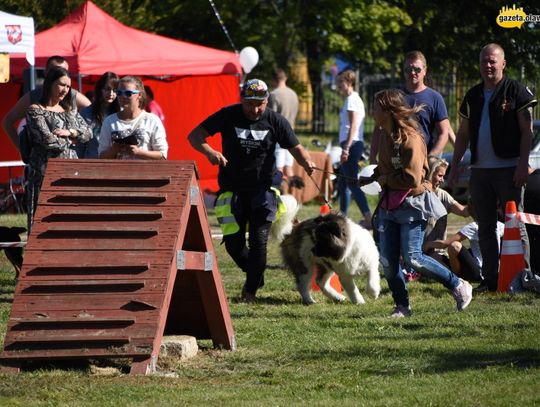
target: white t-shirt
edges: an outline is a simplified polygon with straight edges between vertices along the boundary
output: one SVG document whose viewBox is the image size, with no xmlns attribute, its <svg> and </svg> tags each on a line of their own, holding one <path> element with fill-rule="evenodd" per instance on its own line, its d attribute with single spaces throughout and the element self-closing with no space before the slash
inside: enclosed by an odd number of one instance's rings
<svg viewBox="0 0 540 407">
<path fill-rule="evenodd" d="M 478 262 L 479 266 L 481 267 L 483 262 L 481 253 L 480 249 L 478 231 L 478 224 L 475 222 L 471 222 L 463 227 L 459 232 L 459 233 L 467 238 L 470 242 L 470 248 L 472 253 L 474 257 Z M 499 248 L 500 246 L 500 241 L 504 234 L 504 229 L 505 225 L 501 222 L 497 222 L 497 240 Z"/>
<path fill-rule="evenodd" d="M 139 147 L 148 151 L 160 151 L 165 159 L 167 157 L 168 145 L 166 138 L 166 133 L 163 124 L 157 115 L 142 110 L 140 115 L 132 120 L 121 120 L 116 113 L 106 117 L 102 125 L 100 135 L 98 153 L 100 154 L 111 146 L 113 139 L 126 137 L 132 134 L 137 137 Z M 121 156 L 120 159 L 135 159 L 135 157 L 129 156 Z"/>
<path fill-rule="evenodd" d="M 290 152 L 286 149 L 280 147 L 279 144 L 276 144 L 275 152 L 276 162 L 276 168 L 280 169 L 281 168 L 286 167 L 284 166 L 292 167 L 294 163 L 294 158 Z"/>
<path fill-rule="evenodd" d="M 340 118 L 339 141 L 340 143 L 347 140 L 350 127 L 350 123 L 348 113 L 349 111 L 356 112 L 357 116 L 357 129 L 352 131 L 354 135 L 352 141 L 364 141 L 363 133 L 365 114 L 365 108 L 362 100 L 357 92 L 353 91 L 346 99 L 340 114 Z"/>
</svg>

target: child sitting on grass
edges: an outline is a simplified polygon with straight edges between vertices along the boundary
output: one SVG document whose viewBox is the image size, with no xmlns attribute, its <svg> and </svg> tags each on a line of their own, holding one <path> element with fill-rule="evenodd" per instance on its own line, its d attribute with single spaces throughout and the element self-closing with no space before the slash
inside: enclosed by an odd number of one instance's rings
<svg viewBox="0 0 540 407">
<path fill-rule="evenodd" d="M 424 243 L 424 250 L 435 249 L 447 249 L 451 271 L 455 274 L 464 279 L 471 282 L 479 282 L 483 280 L 481 271 L 482 265 L 482 257 L 479 244 L 478 225 L 476 221 L 476 213 L 470 198 L 467 207 L 470 214 L 474 221 L 466 225 L 455 234 L 443 240 L 436 240 Z M 499 247 L 504 231 L 504 224 L 498 220 L 497 225 L 497 232 Z M 469 240 L 470 248 L 463 247 L 462 241 Z"/>
</svg>

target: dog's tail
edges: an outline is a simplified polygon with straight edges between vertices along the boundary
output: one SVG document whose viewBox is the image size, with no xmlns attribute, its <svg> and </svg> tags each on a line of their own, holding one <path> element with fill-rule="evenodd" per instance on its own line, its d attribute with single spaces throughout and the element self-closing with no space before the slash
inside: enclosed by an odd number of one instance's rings
<svg viewBox="0 0 540 407">
<path fill-rule="evenodd" d="M 294 225 L 294 221 L 299 210 L 300 206 L 296 199 L 291 195 L 286 194 L 280 196 L 281 202 L 285 205 L 286 211 L 283 213 L 273 222 L 270 233 L 270 237 L 280 242 L 283 240 L 286 235 L 290 234 Z"/>
<path fill-rule="evenodd" d="M 368 274 L 367 291 L 372 298 L 377 299 L 381 290 L 378 255 L 377 258 L 369 268 Z"/>
</svg>

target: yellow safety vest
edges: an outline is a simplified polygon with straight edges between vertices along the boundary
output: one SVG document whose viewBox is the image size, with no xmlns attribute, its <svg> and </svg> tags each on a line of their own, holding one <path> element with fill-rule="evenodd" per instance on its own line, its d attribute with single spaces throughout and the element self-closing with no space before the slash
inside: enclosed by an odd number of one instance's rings
<svg viewBox="0 0 540 407">
<path fill-rule="evenodd" d="M 234 195 L 232 191 L 227 191 L 220 194 L 217 198 L 215 205 L 215 210 L 216 216 L 221 228 L 223 235 L 230 235 L 238 232 L 240 228 L 232 212 L 231 203 Z"/>
<path fill-rule="evenodd" d="M 231 203 L 234 196 L 234 193 L 230 191 L 225 191 L 218 196 L 214 207 L 217 219 L 220 225 L 223 235 L 230 235 L 238 232 L 240 228 L 232 211 Z M 278 202 L 276 214 L 276 219 L 277 219 L 288 210 L 280 197 L 280 191 L 272 186 L 271 189 L 276 195 L 278 199 Z"/>
<path fill-rule="evenodd" d="M 279 189 L 275 188 L 276 187 L 271 187 L 271 190 L 275 192 L 277 199 L 278 197 L 278 202 L 276 216 L 276 220 L 280 218 L 287 210 L 286 206 L 285 205 L 281 199 L 281 195 Z"/>
</svg>

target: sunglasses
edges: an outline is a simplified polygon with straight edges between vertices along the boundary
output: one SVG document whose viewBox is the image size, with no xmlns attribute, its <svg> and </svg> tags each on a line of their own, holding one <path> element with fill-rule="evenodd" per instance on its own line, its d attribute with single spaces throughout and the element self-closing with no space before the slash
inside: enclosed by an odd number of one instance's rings
<svg viewBox="0 0 540 407">
<path fill-rule="evenodd" d="M 413 72 L 416 74 L 418 74 L 423 70 L 421 69 L 423 68 L 419 67 L 408 66 L 404 68 L 405 73 L 409 74 Z"/>
<path fill-rule="evenodd" d="M 131 90 L 121 89 L 117 89 L 116 92 L 117 96 L 125 96 L 129 98 L 134 94 L 138 94 L 141 92 L 138 90 Z"/>
<path fill-rule="evenodd" d="M 264 97 L 268 96 L 268 92 L 267 89 L 262 88 L 253 86 L 254 87 L 249 87 L 245 89 L 243 93 L 244 97 Z"/>
</svg>

